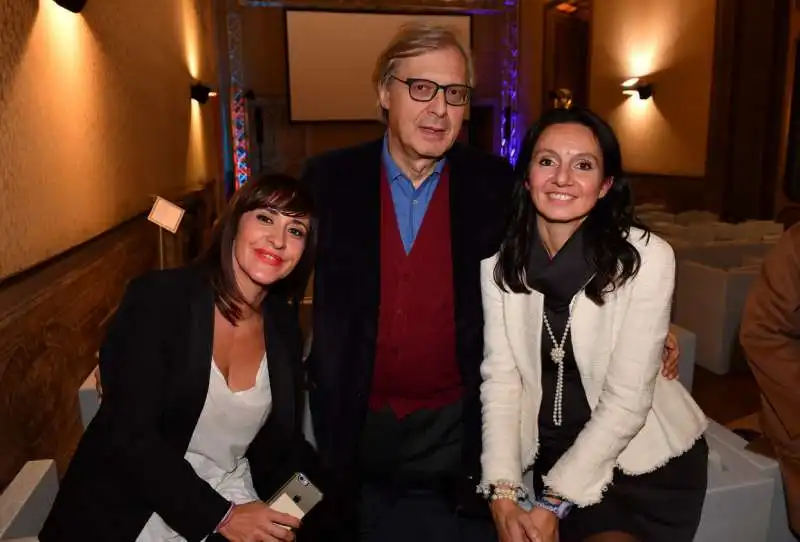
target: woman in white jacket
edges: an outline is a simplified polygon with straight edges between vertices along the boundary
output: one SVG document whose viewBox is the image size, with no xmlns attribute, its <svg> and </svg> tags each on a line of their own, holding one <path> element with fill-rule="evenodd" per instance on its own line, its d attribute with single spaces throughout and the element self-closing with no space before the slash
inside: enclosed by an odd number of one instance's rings
<svg viewBox="0 0 800 542">
<path fill-rule="evenodd" d="M 556 109 L 544 115 L 526 134 L 517 165 L 518 177 L 510 223 L 499 253 L 482 263 L 482 285 L 485 317 L 485 358 L 482 366 L 483 440 L 483 481 L 479 489 L 489 498 L 501 542 L 553 541 L 570 542 L 636 541 L 649 542 L 691 542 L 698 526 L 705 494 L 708 449 L 702 436 L 707 424 L 705 416 L 679 382 L 659 375 L 663 343 L 668 330 L 675 269 L 673 250 L 665 241 L 648 232 L 634 217 L 630 185 L 622 173 L 620 146 L 611 128 L 591 111 L 580 109 Z M 536 494 L 528 495 L 521 475 L 532 467 Z"/>
</svg>

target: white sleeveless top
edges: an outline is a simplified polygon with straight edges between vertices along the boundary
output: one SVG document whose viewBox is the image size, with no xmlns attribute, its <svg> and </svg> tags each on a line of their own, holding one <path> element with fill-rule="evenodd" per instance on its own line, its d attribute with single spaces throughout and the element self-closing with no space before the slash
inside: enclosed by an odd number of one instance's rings
<svg viewBox="0 0 800 542">
<path fill-rule="evenodd" d="M 209 387 L 205 403 L 184 458 L 192 465 L 197 474 L 221 495 L 236 504 L 244 504 L 258 499 L 252 482 L 248 460 L 244 456 L 247 449 L 266 420 L 273 405 L 265 352 L 256 377 L 255 385 L 251 389 L 235 392 L 231 391 L 216 363 L 212 358 Z M 158 514 L 154 513 L 137 538 L 137 542 L 181 541 L 186 540 L 169 527 Z"/>
</svg>

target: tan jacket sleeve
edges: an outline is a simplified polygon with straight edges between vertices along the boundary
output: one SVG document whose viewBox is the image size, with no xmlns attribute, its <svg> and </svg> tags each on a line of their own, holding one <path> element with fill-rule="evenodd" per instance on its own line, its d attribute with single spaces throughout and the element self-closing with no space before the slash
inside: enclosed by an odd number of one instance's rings
<svg viewBox="0 0 800 542">
<path fill-rule="evenodd" d="M 777 245 L 766 256 L 759 276 L 749 293 L 743 313 L 740 331 L 740 341 L 766 401 L 772 408 L 789 437 L 793 439 L 800 436 L 800 223 L 786 231 Z"/>
</svg>

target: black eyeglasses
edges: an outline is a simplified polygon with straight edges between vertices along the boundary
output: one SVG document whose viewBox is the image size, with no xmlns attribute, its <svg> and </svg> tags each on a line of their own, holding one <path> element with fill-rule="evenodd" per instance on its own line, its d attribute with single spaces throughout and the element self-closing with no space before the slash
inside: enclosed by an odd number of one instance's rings
<svg viewBox="0 0 800 542">
<path fill-rule="evenodd" d="M 444 90 L 444 97 L 447 104 L 453 106 L 464 106 L 469 103 L 472 89 L 468 86 L 462 84 L 440 85 L 436 82 L 425 79 L 413 78 L 409 78 L 404 80 L 392 75 L 390 77 L 408 86 L 409 96 L 414 100 L 420 102 L 428 102 L 432 101 L 440 90 Z"/>
</svg>

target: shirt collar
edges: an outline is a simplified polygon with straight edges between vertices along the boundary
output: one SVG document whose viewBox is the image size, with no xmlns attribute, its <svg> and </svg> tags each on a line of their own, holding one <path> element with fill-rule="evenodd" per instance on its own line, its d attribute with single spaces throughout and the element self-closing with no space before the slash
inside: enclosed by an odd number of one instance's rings
<svg viewBox="0 0 800 542">
<path fill-rule="evenodd" d="M 386 169 L 387 177 L 391 183 L 393 183 L 401 179 L 407 179 L 405 175 L 393 159 L 389 152 L 388 145 L 388 133 L 384 135 L 382 154 L 383 164 Z M 446 158 L 442 158 L 436 162 L 433 172 L 431 174 L 426 180 L 439 178 L 446 162 Z"/>
</svg>

